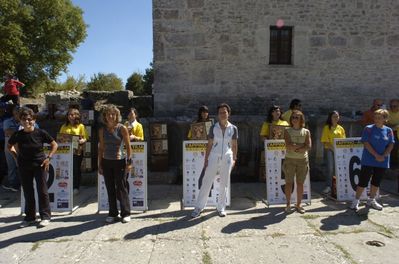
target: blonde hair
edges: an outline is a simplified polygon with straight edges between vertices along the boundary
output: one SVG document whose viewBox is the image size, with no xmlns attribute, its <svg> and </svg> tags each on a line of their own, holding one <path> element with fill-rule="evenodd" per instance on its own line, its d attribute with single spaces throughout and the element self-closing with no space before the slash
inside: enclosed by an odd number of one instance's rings
<svg viewBox="0 0 399 264">
<path fill-rule="evenodd" d="M 389 112 L 387 110 L 383 109 L 379 109 L 375 111 L 374 112 L 375 115 L 379 115 L 383 116 L 384 119 L 388 119 L 389 117 Z"/>
<path fill-rule="evenodd" d="M 293 110 L 291 114 L 289 122 L 291 127 L 293 127 L 293 122 L 292 124 L 293 117 L 292 119 L 293 115 L 297 115 L 300 116 L 300 127 L 304 128 L 305 126 L 305 117 L 303 113 L 301 111 L 297 110 Z"/>
<path fill-rule="evenodd" d="M 116 114 L 116 118 L 117 122 L 120 122 L 121 118 L 120 110 L 114 105 L 107 105 L 103 108 L 102 113 L 102 121 L 105 125 L 107 122 L 106 115 L 110 113 L 114 113 Z"/>
</svg>

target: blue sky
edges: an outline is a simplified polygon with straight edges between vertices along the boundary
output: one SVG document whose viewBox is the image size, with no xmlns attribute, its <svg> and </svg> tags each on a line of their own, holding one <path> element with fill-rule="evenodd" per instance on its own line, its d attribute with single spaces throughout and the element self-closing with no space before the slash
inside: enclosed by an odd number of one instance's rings
<svg viewBox="0 0 399 264">
<path fill-rule="evenodd" d="M 89 25 L 87 30 L 88 36 L 73 55 L 73 61 L 68 67 L 68 75 L 76 77 L 84 74 L 88 82 L 91 76 L 96 73 L 116 73 L 125 83 L 127 78 L 135 71 L 144 72 L 153 58 L 152 48 L 153 44 L 152 39 L 152 0 L 115 0 L 111 1 L 103 0 L 72 0 L 73 3 L 81 8 L 84 12 L 84 21 Z M 59 79 L 61 81 L 65 80 L 66 76 L 64 73 Z"/>
</svg>

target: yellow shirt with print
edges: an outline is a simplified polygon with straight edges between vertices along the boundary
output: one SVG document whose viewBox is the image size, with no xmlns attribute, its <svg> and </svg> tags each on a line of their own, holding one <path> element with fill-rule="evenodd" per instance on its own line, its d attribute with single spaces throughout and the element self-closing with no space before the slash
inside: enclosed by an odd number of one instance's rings
<svg viewBox="0 0 399 264">
<path fill-rule="evenodd" d="M 393 112 L 389 110 L 388 111 L 389 113 L 388 124 L 394 131 L 398 131 L 399 129 L 399 111 L 397 112 Z"/>
<path fill-rule="evenodd" d="M 342 126 L 338 125 L 335 127 L 331 127 L 331 130 L 328 125 L 325 125 L 323 128 L 321 137 L 321 141 L 326 149 L 330 149 L 333 150 L 334 138 L 346 138 L 346 135 L 345 130 Z"/>
<path fill-rule="evenodd" d="M 129 130 L 130 134 L 131 134 L 137 137 L 139 141 L 144 141 L 144 135 L 143 128 L 142 124 L 136 121 L 131 124 L 128 123 L 130 122 L 126 122 L 125 125 L 128 129 L 131 127 L 130 132 Z"/>
<path fill-rule="evenodd" d="M 292 113 L 292 110 L 291 109 L 287 111 L 282 114 L 282 119 L 289 123 L 290 122 L 290 118 Z"/>
<path fill-rule="evenodd" d="M 261 129 L 260 136 L 264 137 L 268 137 L 269 135 L 270 127 L 270 123 L 266 122 L 264 122 Z M 273 121 L 272 123 L 273 125 L 286 126 L 288 127 L 290 125 L 284 120 L 280 120 L 280 119 L 276 121 Z"/>
<path fill-rule="evenodd" d="M 76 126 L 69 124 L 68 125 L 64 124 L 61 128 L 59 132 L 59 133 L 64 134 L 66 134 L 80 136 L 86 140 L 88 140 L 88 134 L 83 124 L 80 124 Z"/>
</svg>

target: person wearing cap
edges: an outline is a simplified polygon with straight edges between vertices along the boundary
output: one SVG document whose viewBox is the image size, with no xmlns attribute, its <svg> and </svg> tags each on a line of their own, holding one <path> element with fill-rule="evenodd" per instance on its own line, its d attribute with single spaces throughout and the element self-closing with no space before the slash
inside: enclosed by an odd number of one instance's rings
<svg viewBox="0 0 399 264">
<path fill-rule="evenodd" d="M 4 78 L 5 82 L 3 88 L 5 95 L 3 95 L 0 99 L 1 102 L 7 102 L 11 100 L 14 104 L 19 105 L 20 101 L 19 97 L 20 95 L 19 88 L 21 88 L 25 86 L 25 84 L 17 80 L 13 79 L 13 77 L 11 74 L 7 74 Z"/>
<path fill-rule="evenodd" d="M 193 123 L 207 122 L 210 121 L 209 116 L 209 110 L 207 106 L 205 105 L 203 105 L 199 108 L 196 122 Z M 187 137 L 188 139 L 192 139 L 192 132 L 190 127 Z"/>
<path fill-rule="evenodd" d="M 2 185 L 3 188 L 14 192 L 18 191 L 20 187 L 20 181 L 18 176 L 17 165 L 11 153 L 5 148 L 5 154 L 7 165 L 8 185 Z M 4 146 L 7 146 L 9 138 L 17 131 L 20 130 L 21 127 L 18 114 L 19 107 L 15 104 L 9 105 L 8 112 L 12 113 L 12 117 L 4 120 L 3 125 L 3 130 L 5 137 L 5 141 Z"/>
<path fill-rule="evenodd" d="M 382 108 L 383 104 L 383 100 L 381 99 L 374 99 L 371 108 L 363 113 L 361 120 L 359 121 L 362 126 L 364 126 L 369 125 L 374 123 L 374 112 L 377 110 Z"/>
<path fill-rule="evenodd" d="M 294 111 L 295 110 L 302 111 L 302 107 L 301 100 L 297 99 L 293 99 L 290 103 L 289 110 L 283 113 L 282 118 L 284 120 L 288 123 L 290 122 L 290 118 L 293 110 Z"/>
<path fill-rule="evenodd" d="M 7 167 L 5 155 L 5 136 L 3 128 L 3 121 L 6 120 L 6 104 L 2 102 L 0 102 L 0 185 L 7 174 Z"/>
</svg>

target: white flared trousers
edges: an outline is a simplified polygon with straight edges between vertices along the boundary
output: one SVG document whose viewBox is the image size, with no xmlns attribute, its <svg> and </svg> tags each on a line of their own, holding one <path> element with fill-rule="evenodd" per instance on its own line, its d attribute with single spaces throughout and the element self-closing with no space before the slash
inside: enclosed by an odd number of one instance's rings
<svg viewBox="0 0 399 264">
<path fill-rule="evenodd" d="M 219 156 L 210 155 L 208 159 L 208 165 L 205 169 L 204 178 L 203 176 L 202 184 L 197 200 L 196 209 L 202 210 L 205 208 L 212 185 L 216 177 L 218 170 L 220 174 L 220 184 L 219 197 L 217 206 L 217 210 L 220 211 L 224 210 L 226 206 L 226 200 L 228 184 L 232 168 L 232 163 L 233 159 L 232 154 L 227 154 L 221 157 Z"/>
</svg>

